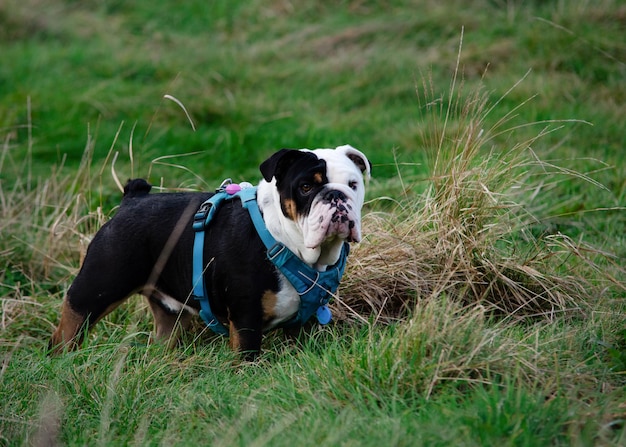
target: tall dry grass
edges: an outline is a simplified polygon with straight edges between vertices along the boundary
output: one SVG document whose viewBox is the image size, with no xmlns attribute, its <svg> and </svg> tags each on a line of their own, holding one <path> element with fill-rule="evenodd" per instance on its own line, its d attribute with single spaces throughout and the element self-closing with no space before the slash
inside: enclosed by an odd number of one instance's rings
<svg viewBox="0 0 626 447">
<path fill-rule="evenodd" d="M 556 176 L 587 182 L 594 187 L 603 187 L 585 175 L 540 160 L 534 149 L 546 135 L 561 129 L 572 121 L 549 121 L 517 125 L 512 124 L 517 107 L 489 127 L 486 123 L 490 114 L 507 94 L 494 103 L 490 103 L 488 94 L 478 89 L 465 94 L 455 75 L 448 95 L 436 96 L 427 77 L 418 91 L 422 120 L 426 123 L 417 149 L 427 153 L 430 172 L 425 193 L 400 198 L 392 211 L 372 211 L 364 216 L 364 242 L 354 248 L 335 308 L 341 319 L 363 320 L 375 315 L 375 321 L 386 322 L 407 318 L 422 301 L 440 299 L 445 296 L 464 304 L 481 304 L 492 313 L 513 319 L 533 317 L 552 319 L 561 315 L 585 315 L 601 293 L 601 283 L 625 286 L 597 264 L 598 259 L 617 270 L 621 269 L 611 255 L 557 231 L 536 232 L 543 219 L 550 217 L 550 210 L 559 198 L 544 196 L 543 184 L 554 182 Z M 518 131 L 533 126 L 539 129 L 534 137 L 516 138 Z"/>
<path fill-rule="evenodd" d="M 60 298 L 63 284 L 68 284 L 77 271 L 76 261 L 82 257 L 93 233 L 108 219 L 100 206 L 92 206 L 99 200 L 93 196 L 97 190 L 94 186 L 91 172 L 93 144 L 91 140 L 87 141 L 81 165 L 74 175 L 63 174 L 63 163 L 51 168 L 49 175 L 44 178 L 34 178 L 31 169 L 33 155 L 29 149 L 25 157 L 19 157 L 21 146 L 13 141 L 11 132 L 3 142 L 0 155 L 0 175 L 5 177 L 0 182 L 0 250 L 4 268 L 0 272 L 1 313 L 0 328 L 5 329 L 11 326 L 24 335 L 41 330 L 48 331 L 54 326 L 47 309 L 58 310 L 47 305 L 50 299 Z M 0 339 L 2 343 L 12 344 L 17 341 Z"/>
</svg>

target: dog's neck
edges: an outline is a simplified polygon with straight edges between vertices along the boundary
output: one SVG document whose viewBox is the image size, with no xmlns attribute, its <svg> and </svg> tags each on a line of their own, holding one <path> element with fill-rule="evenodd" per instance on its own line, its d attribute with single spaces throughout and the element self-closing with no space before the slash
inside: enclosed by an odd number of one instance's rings
<svg viewBox="0 0 626 447">
<path fill-rule="evenodd" d="M 333 238 L 327 240 L 322 243 L 320 250 L 320 254 L 316 263 L 314 266 L 317 270 L 322 271 L 326 270 L 327 266 L 336 264 L 341 254 L 342 249 L 344 242 L 344 240 L 337 238 Z"/>
<path fill-rule="evenodd" d="M 339 259 L 344 241 L 339 238 L 332 238 L 325 241 L 318 247 L 310 248 L 305 247 L 304 238 L 301 228 L 298 223 L 284 217 L 281 207 L 279 193 L 275 186 L 275 179 L 270 184 L 263 179 L 258 186 L 257 198 L 259 207 L 265 218 L 266 225 L 273 238 L 282 243 L 297 256 L 310 266 L 320 271 L 325 271 L 327 266 L 335 264 Z"/>
</svg>

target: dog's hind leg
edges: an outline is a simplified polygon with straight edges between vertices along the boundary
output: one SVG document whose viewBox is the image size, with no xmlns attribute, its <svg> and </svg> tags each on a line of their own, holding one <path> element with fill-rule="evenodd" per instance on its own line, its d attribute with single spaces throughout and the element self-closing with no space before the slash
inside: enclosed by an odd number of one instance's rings
<svg viewBox="0 0 626 447">
<path fill-rule="evenodd" d="M 155 336 L 156 340 L 167 343 L 168 346 L 173 347 L 177 341 L 181 330 L 188 328 L 191 322 L 193 314 L 197 312 L 167 295 L 156 290 L 151 294 L 149 294 L 148 299 L 149 305 L 154 318 L 155 331 Z"/>
<path fill-rule="evenodd" d="M 77 311 L 72 304 L 71 300 L 69 296 L 64 299 L 60 322 L 52 336 L 49 347 L 53 352 L 57 353 L 65 349 L 73 350 L 79 345 L 83 337 L 89 326 L 94 324 L 120 305 L 124 300 L 117 301 L 108 306 L 103 312 L 95 313 Z"/>
<path fill-rule="evenodd" d="M 70 304 L 68 299 L 66 297 L 63 302 L 61 317 L 60 321 L 55 331 L 52 336 L 49 347 L 55 352 L 59 352 L 66 348 L 69 349 L 74 349 L 78 343 L 78 336 L 85 328 L 87 321 L 86 316 L 75 311 Z"/>
<path fill-rule="evenodd" d="M 97 265 L 85 263 L 68 291 L 63 303 L 60 322 L 52 336 L 50 343 L 50 349 L 57 353 L 65 349 L 74 349 L 79 345 L 86 331 L 92 326 L 124 302 L 138 287 L 135 281 L 122 281 L 116 274 L 115 267 L 107 268 L 101 264 Z"/>
<path fill-rule="evenodd" d="M 66 349 L 73 350 L 79 345 L 83 337 L 89 328 L 116 308 L 125 300 L 126 296 L 119 300 L 113 302 L 102 310 L 95 308 L 91 310 L 77 310 L 76 306 L 68 292 L 68 294 L 63 302 L 60 322 L 52 336 L 49 347 L 54 353 L 58 353 Z"/>
</svg>

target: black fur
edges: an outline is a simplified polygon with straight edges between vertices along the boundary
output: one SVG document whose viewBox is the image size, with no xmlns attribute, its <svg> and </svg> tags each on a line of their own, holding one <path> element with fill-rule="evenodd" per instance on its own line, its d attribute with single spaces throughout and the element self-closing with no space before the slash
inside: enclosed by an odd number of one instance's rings
<svg viewBox="0 0 626 447">
<path fill-rule="evenodd" d="M 172 300 L 198 310 L 201 306 L 192 296 L 193 216 L 204 201 L 210 197 L 211 193 L 183 193 L 149 194 L 151 187 L 144 179 L 128 180 L 120 207 L 115 216 L 100 229 L 89 246 L 82 266 L 66 296 L 60 323 L 52 337 L 51 347 L 57 350 L 77 345 L 85 331 L 134 293 L 141 293 L 148 298 L 157 324 L 157 337 L 169 338 L 177 326 L 184 326 L 190 322 L 190 314 Z M 242 352 L 247 359 L 254 359 L 260 351 L 263 330 L 277 317 L 274 313 L 277 295 L 281 285 L 276 267 L 266 258 L 266 248 L 258 235 L 247 210 L 243 208 L 238 198 L 222 203 L 206 231 L 204 248 L 205 280 L 213 313 L 230 331 L 231 345 Z M 327 184 L 326 161 L 309 152 L 282 149 L 264 162 L 260 168 L 265 180 L 270 181 L 275 177 L 284 216 L 293 219 L 308 212 L 314 199 Z M 338 200 L 336 193 L 328 195 L 327 201 Z"/>
<path fill-rule="evenodd" d="M 198 309 L 200 304 L 190 297 L 192 286 L 192 250 L 194 235 L 191 224 L 195 211 L 211 194 L 197 193 L 147 194 L 145 180 L 130 180 L 125 189 L 126 193 L 117 214 L 100 229 L 89 246 L 83 266 L 69 289 L 67 299 L 74 311 L 87 317 L 90 325 L 94 324 L 113 306 L 141 289 L 151 290 L 151 286 L 181 302 Z M 277 292 L 279 285 L 274 266 L 266 259 L 264 246 L 257 234 L 247 212 L 237 198 L 223 204 L 218 210 L 205 236 L 204 260 L 209 260 L 205 278 L 212 298 L 211 305 L 215 315 L 228 327 L 230 320 L 236 329 L 242 330 L 239 335 L 239 350 L 253 355 L 260 350 L 262 327 L 264 323 L 261 299 L 266 291 Z M 173 235 L 176 240 L 167 241 Z"/>
</svg>

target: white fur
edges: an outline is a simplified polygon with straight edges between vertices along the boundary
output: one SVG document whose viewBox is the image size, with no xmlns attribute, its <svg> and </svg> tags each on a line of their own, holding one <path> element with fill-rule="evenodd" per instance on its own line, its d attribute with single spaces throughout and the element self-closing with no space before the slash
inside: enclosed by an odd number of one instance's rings
<svg viewBox="0 0 626 447">
<path fill-rule="evenodd" d="M 187 312 L 194 315 L 198 315 L 198 311 L 192 307 L 184 303 L 180 302 L 174 298 L 164 293 L 157 289 L 158 290 L 153 290 L 151 296 L 153 300 L 159 301 L 162 306 L 167 309 L 168 313 L 176 313 Z"/>
<path fill-rule="evenodd" d="M 331 149 L 317 149 L 310 152 L 327 161 L 327 177 L 329 182 L 324 190 L 333 189 L 343 192 L 347 198 L 346 204 L 349 209 L 349 219 L 354 221 L 354 228 L 350 231 L 344 225 L 329 229 L 332 214 L 327 204 L 318 196 L 315 200 L 308 216 L 303 216 L 297 223 L 283 215 L 275 179 L 268 183 L 263 179 L 259 185 L 258 194 L 259 205 L 268 229 L 275 239 L 281 242 L 305 262 L 321 270 L 334 263 L 338 260 L 343 242 L 349 237 L 357 243 L 361 238 L 361 222 L 360 217 L 365 193 L 364 188 L 363 173 L 348 156 L 359 157 L 366 167 L 365 174 L 368 178 L 370 173 L 369 164 L 364 154 L 351 146 L 346 145 Z M 350 187 L 351 183 L 355 186 L 354 190 Z"/>
<path fill-rule="evenodd" d="M 328 265 L 334 265 L 339 258 L 344 241 L 349 238 L 355 242 L 361 241 L 361 210 L 364 200 L 365 190 L 363 177 L 370 178 L 370 165 L 364 154 L 351 146 L 346 145 L 331 149 L 318 149 L 310 151 L 327 162 L 327 176 L 329 183 L 325 186 L 324 191 L 331 189 L 343 192 L 347 199 L 344 204 L 348 210 L 347 214 L 355 226 L 351 229 L 346 225 L 331 224 L 333 209 L 319 195 L 314 199 L 309 216 L 302 216 L 297 223 L 283 215 L 275 178 L 270 182 L 262 180 L 258 186 L 257 195 L 258 203 L 268 230 L 276 240 L 282 243 L 307 264 L 323 272 Z M 275 318 L 269 323 L 268 328 L 273 327 L 294 315 L 298 310 L 300 303 L 299 296 L 291 284 L 281 274 L 281 285 L 274 310 Z M 361 171 L 349 156 L 358 157 L 365 167 L 365 173 Z"/>
<path fill-rule="evenodd" d="M 277 299 L 276 304 L 273 310 L 275 317 L 266 325 L 264 329 L 270 329 L 287 320 L 298 312 L 300 304 L 300 299 L 298 293 L 289 281 L 281 274 L 280 277 L 280 289 L 277 295 Z"/>
</svg>

